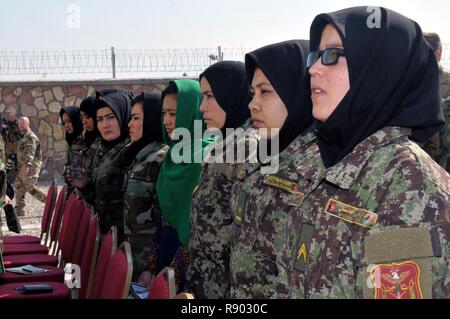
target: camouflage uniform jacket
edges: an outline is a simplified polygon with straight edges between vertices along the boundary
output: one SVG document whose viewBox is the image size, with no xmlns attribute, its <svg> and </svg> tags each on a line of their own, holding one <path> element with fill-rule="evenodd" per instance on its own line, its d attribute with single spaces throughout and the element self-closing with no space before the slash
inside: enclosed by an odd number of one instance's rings
<svg viewBox="0 0 450 319">
<path fill-rule="evenodd" d="M 67 152 L 67 166 L 71 167 L 71 170 L 81 169 L 82 167 L 81 168 L 82 163 L 79 163 L 78 160 L 82 155 L 82 153 L 84 146 L 82 136 L 78 136 L 80 137 L 77 137 L 69 148 Z M 75 165 L 79 166 L 81 167 L 74 167 Z"/>
<path fill-rule="evenodd" d="M 18 153 L 17 152 L 17 146 L 18 142 L 22 137 L 22 135 L 18 127 L 17 121 L 13 122 L 7 121 L 5 119 L 4 123 L 9 127 L 7 129 L 3 129 L 2 131 L 2 135 L 4 140 L 6 153 L 6 157 L 7 159 L 10 155 Z"/>
<path fill-rule="evenodd" d="M 289 231 L 289 246 L 282 249 L 285 253 L 282 259 L 289 270 L 289 298 L 441 298 L 450 296 L 450 219 L 450 176 L 429 157 L 418 145 L 409 140 L 410 128 L 387 127 L 375 133 L 357 145 L 352 152 L 334 166 L 327 169 L 319 161 L 316 169 L 310 169 L 306 166 L 299 168 L 298 172 L 303 180 L 310 181 L 310 187 L 301 205 L 290 210 L 286 227 Z"/>
<path fill-rule="evenodd" d="M 41 157 L 40 143 L 38 137 L 30 129 L 22 138 L 18 143 L 17 148 L 17 167 L 20 169 L 21 166 L 28 165 L 30 168 L 30 172 L 29 176 L 37 177 L 39 174 L 42 162 Z"/>
<path fill-rule="evenodd" d="M 125 206 L 124 205 L 125 235 L 143 235 L 147 238 L 150 231 L 154 232 L 154 222 L 157 218 L 158 205 L 156 193 L 156 185 L 160 167 L 163 160 L 167 152 L 168 147 L 161 143 L 156 141 L 148 145 L 138 153 L 135 160 L 129 167 L 125 175 L 123 186 Z"/>
<path fill-rule="evenodd" d="M 93 180 L 92 176 L 94 168 L 97 164 L 95 163 L 97 150 L 99 149 L 100 145 L 100 139 L 98 136 L 92 143 L 89 147 L 85 147 L 81 150 L 83 158 L 82 159 L 81 168 L 84 173 L 88 175 L 90 181 Z M 84 200 L 88 207 L 93 205 L 93 197 L 92 193 L 86 192 L 77 189 L 77 195 Z"/>
<path fill-rule="evenodd" d="M 125 172 L 124 162 L 125 148 L 130 140 L 127 138 L 109 149 L 102 144 L 100 144 L 95 156 L 91 179 L 88 184 L 84 189 L 80 190 L 83 194 L 83 199 L 94 206 L 97 213 L 100 219 L 100 230 L 102 234 L 107 233 L 112 226 L 117 226 L 119 231 L 119 235 L 123 235 L 123 230 L 124 226 L 123 219 L 124 202 L 123 197 L 123 184 Z"/>
<path fill-rule="evenodd" d="M 288 270 L 281 260 L 283 250 L 286 246 L 288 211 L 299 204 L 302 200 L 303 184 L 297 171 L 298 168 L 314 162 L 318 152 L 317 147 L 311 149 L 315 144 L 315 135 L 309 130 L 297 138 L 284 150 L 279 155 L 279 168 L 276 174 L 261 174 L 261 164 L 245 164 L 237 177 L 242 181 L 234 185 L 232 192 L 232 203 L 233 223 L 231 227 L 231 254 L 230 259 L 231 283 L 230 298 L 286 298 L 288 293 Z"/>
<path fill-rule="evenodd" d="M 225 163 L 227 147 L 233 147 L 235 155 L 240 144 L 244 143 L 245 157 L 250 151 L 249 143 L 258 144 L 251 128 L 240 138 L 231 140 L 230 136 L 224 142 L 223 151 L 215 152 L 215 147 L 223 147 L 211 144 L 211 151 L 204 161 L 199 185 L 194 192 L 191 214 L 191 235 L 188 247 L 190 260 L 187 272 L 187 290 L 194 294 L 196 298 L 205 299 L 225 299 L 229 291 L 230 279 L 229 259 L 230 249 L 230 230 L 233 218 L 230 205 L 232 185 L 237 181 L 237 175 L 240 165 L 236 159 L 234 163 Z M 221 156 L 224 163 L 216 162 L 210 162 L 211 158 L 216 156 Z M 243 129 L 249 129 L 251 122 L 244 125 Z"/>
</svg>

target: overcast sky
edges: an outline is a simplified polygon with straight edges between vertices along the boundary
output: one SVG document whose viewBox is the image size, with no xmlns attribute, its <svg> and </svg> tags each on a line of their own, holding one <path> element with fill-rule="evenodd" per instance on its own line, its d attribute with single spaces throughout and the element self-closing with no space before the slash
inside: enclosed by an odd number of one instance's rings
<svg viewBox="0 0 450 319">
<path fill-rule="evenodd" d="M 294 38 L 308 38 L 310 23 L 317 14 L 357 5 L 385 6 L 417 21 L 424 31 L 434 31 L 439 32 L 444 43 L 450 43 L 450 2 L 442 0 L 376 1 L 337 0 L 221 0 L 122 0 L 15 0 L 13 1 L 2 1 L 0 15 L 0 49 L 15 50 L 96 49 L 114 47 L 126 49 L 138 48 L 142 49 L 216 47 L 220 45 L 224 47 L 236 47 L 255 48 L 267 44 Z"/>
</svg>

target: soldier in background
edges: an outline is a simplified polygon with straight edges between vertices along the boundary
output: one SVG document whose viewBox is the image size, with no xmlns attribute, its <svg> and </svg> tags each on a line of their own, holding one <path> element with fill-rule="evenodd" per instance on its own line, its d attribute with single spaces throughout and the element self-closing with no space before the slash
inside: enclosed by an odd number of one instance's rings
<svg viewBox="0 0 450 319">
<path fill-rule="evenodd" d="M 15 181 L 17 174 L 17 145 L 18 141 L 23 137 L 18 127 L 16 111 L 12 108 L 7 108 L 4 113 L 4 117 L 1 122 L 1 133 L 4 141 L 5 151 L 7 179 L 9 183 L 13 185 Z"/>
<path fill-rule="evenodd" d="M 18 176 L 16 186 L 17 197 L 16 200 L 16 208 L 18 216 L 24 216 L 25 214 L 24 207 L 25 209 L 25 196 L 27 192 L 40 201 L 44 203 L 47 195 L 40 189 L 35 186 L 37 182 L 42 163 L 39 139 L 30 128 L 30 123 L 28 117 L 21 117 L 18 121 L 18 125 L 23 137 L 17 144 L 17 158 Z"/>
<path fill-rule="evenodd" d="M 449 172 L 450 172 L 450 160 L 449 162 L 450 154 L 450 72 L 446 71 L 440 63 L 442 56 L 442 44 L 439 35 L 436 33 L 424 33 L 424 38 L 432 48 L 435 56 L 439 64 L 439 80 L 441 97 L 443 101 L 442 106 L 445 122 L 445 126 L 440 131 L 435 134 L 424 144 L 423 148 L 432 158 Z"/>
<path fill-rule="evenodd" d="M 425 39 L 432 48 L 435 56 L 439 64 L 439 80 L 441 92 L 441 98 L 444 100 L 450 97 L 450 72 L 446 71 L 440 63 L 442 58 L 442 53 L 443 49 L 440 37 L 437 33 L 431 32 L 424 32 L 423 34 Z"/>
</svg>

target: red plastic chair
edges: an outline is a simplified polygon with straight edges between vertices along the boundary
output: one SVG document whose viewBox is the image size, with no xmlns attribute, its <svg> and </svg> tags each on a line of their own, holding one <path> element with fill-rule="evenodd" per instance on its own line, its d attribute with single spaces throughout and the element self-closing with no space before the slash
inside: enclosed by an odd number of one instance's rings
<svg viewBox="0 0 450 319">
<path fill-rule="evenodd" d="M 0 299 L 70 299 L 71 293 L 70 289 L 64 284 L 55 282 L 30 282 L 26 283 L 16 283 L 8 284 L 0 286 Z M 34 284 L 48 284 L 53 287 L 53 292 L 48 293 L 34 294 L 24 294 L 15 290 L 15 289 L 24 285 L 25 284 L 29 285 Z"/>
<path fill-rule="evenodd" d="M 47 246 L 35 243 L 29 243 L 25 244 L 10 244 L 4 245 L 4 249 L 3 254 L 5 256 L 13 255 L 32 254 L 48 254 L 49 250 Z"/>
<path fill-rule="evenodd" d="M 56 197 L 57 191 L 56 183 L 54 181 L 49 188 L 47 195 L 45 204 L 44 208 L 44 212 L 41 221 L 41 232 L 40 237 L 25 235 L 21 235 L 7 236 L 3 238 L 5 246 L 13 244 L 24 244 L 33 243 L 40 244 L 45 235 L 44 245 L 47 243 L 49 231 L 50 223 L 55 206 Z"/>
<path fill-rule="evenodd" d="M 165 267 L 154 279 L 150 285 L 149 290 L 148 299 L 170 299 L 176 296 L 176 290 L 175 274 L 174 269 L 169 267 Z"/>
<path fill-rule="evenodd" d="M 71 261 L 72 264 L 81 265 L 83 252 L 85 248 L 86 237 L 88 232 L 91 218 L 91 211 L 83 206 L 82 217 L 78 228 L 78 232 L 75 241 L 75 245 Z"/>
<path fill-rule="evenodd" d="M 99 298 L 102 299 L 127 299 L 130 290 L 133 267 L 130 243 L 126 242 L 123 242 L 111 258 L 108 264 Z"/>
<path fill-rule="evenodd" d="M 76 195 L 70 195 L 65 201 L 65 187 L 63 187 L 58 196 L 57 203 L 56 201 L 55 211 L 50 229 L 50 240 L 51 244 L 49 246 L 51 255 L 56 255 L 58 251 L 58 237 L 62 222 L 62 220 L 67 206 L 69 209 L 76 199 Z"/>
<path fill-rule="evenodd" d="M 39 282 L 37 281 L 46 282 L 58 282 L 63 283 L 65 274 L 64 270 L 60 268 L 53 266 L 43 265 L 38 267 L 49 270 L 49 271 L 45 273 L 25 275 L 16 273 L 6 272 L 2 275 L 0 275 L 0 284 L 4 284 L 26 282 Z"/>
<path fill-rule="evenodd" d="M 94 216 L 91 220 L 89 225 L 89 229 L 87 233 L 83 256 L 81 260 L 81 285 L 78 297 L 84 300 L 89 293 L 91 288 L 95 270 L 95 266 L 98 252 L 100 237 L 98 216 Z"/>
<path fill-rule="evenodd" d="M 83 215 L 84 209 L 84 205 L 82 200 L 76 199 L 74 203 L 65 211 L 62 224 L 61 229 L 59 236 L 59 244 L 61 252 L 62 260 L 66 263 L 71 263 L 72 261 L 73 255 L 75 248 L 79 226 Z"/>
<path fill-rule="evenodd" d="M 101 242 L 97 260 L 96 262 L 95 271 L 93 279 L 92 286 L 87 296 L 90 299 L 99 299 L 103 285 L 104 280 L 107 267 L 112 255 L 115 253 L 117 246 L 117 227 L 112 227 L 110 231 L 104 237 Z"/>
<path fill-rule="evenodd" d="M 42 254 L 28 254 L 24 255 L 19 255 L 3 256 L 5 268 L 24 266 L 25 265 L 31 264 L 35 266 L 44 266 L 42 265 L 57 266 L 58 264 L 58 257 L 54 256 Z"/>
</svg>

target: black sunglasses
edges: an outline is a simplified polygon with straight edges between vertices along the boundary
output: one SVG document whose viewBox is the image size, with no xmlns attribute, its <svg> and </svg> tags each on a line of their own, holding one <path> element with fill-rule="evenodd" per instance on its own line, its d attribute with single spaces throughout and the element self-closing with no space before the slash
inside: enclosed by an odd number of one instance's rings
<svg viewBox="0 0 450 319">
<path fill-rule="evenodd" d="M 344 51 L 344 49 L 338 48 L 327 48 L 321 51 L 312 51 L 308 54 L 307 61 L 307 68 L 310 68 L 320 57 L 321 59 L 322 64 L 328 66 L 337 64 L 340 56 L 345 56 Z"/>
</svg>

